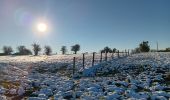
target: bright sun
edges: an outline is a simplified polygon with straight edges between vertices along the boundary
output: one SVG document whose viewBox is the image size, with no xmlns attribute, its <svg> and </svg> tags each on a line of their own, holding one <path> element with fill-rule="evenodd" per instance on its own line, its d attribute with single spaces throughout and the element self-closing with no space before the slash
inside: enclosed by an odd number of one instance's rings
<svg viewBox="0 0 170 100">
<path fill-rule="evenodd" d="M 37 26 L 37 30 L 40 32 L 46 32 L 47 30 L 47 25 L 44 23 L 39 23 Z"/>
</svg>

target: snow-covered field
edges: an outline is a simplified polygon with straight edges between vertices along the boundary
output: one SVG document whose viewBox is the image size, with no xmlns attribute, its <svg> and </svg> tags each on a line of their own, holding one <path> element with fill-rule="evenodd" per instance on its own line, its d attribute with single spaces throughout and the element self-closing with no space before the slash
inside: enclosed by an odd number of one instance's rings
<svg viewBox="0 0 170 100">
<path fill-rule="evenodd" d="M 111 55 L 109 55 L 109 61 L 105 62 L 99 63 L 100 59 L 100 54 L 96 55 L 95 60 L 95 66 L 91 67 L 92 55 L 88 53 L 85 58 L 85 64 L 86 68 L 82 71 L 82 55 L 63 55 L 41 56 L 12 56 L 4 56 L 0 57 L 0 100 L 19 100 L 23 99 L 34 100 L 60 100 L 64 99 L 93 100 L 99 100 L 134 99 L 140 99 L 144 100 L 148 99 L 159 100 L 166 100 L 170 99 L 170 53 L 143 53 L 139 54 L 136 54 L 126 57 L 117 58 L 115 54 L 114 57 L 111 61 Z M 76 57 L 76 73 L 72 77 L 72 71 L 73 57 Z"/>
</svg>

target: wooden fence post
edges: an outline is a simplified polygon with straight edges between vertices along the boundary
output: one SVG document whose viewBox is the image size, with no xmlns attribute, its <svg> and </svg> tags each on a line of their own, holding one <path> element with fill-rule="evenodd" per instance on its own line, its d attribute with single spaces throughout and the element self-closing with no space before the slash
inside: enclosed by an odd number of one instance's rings
<svg viewBox="0 0 170 100">
<path fill-rule="evenodd" d="M 100 57 L 100 62 L 102 62 L 102 51 Z"/>
<path fill-rule="evenodd" d="M 92 66 L 94 66 L 94 64 L 95 52 L 93 52 L 93 57 L 92 62 Z"/>
<path fill-rule="evenodd" d="M 119 49 L 118 51 L 118 59 L 119 57 Z"/>
<path fill-rule="evenodd" d="M 83 53 L 83 70 L 85 66 L 85 53 Z"/>
<path fill-rule="evenodd" d="M 125 54 L 127 57 L 127 52 L 125 48 Z"/>
<path fill-rule="evenodd" d="M 105 61 L 107 61 L 107 52 L 105 52 Z"/>
<path fill-rule="evenodd" d="M 129 55 L 129 48 L 128 50 L 128 57 Z"/>
<path fill-rule="evenodd" d="M 113 55 L 114 53 L 112 51 L 112 58 L 113 60 Z"/>
<path fill-rule="evenodd" d="M 73 76 L 75 72 L 75 56 L 73 59 Z"/>
</svg>

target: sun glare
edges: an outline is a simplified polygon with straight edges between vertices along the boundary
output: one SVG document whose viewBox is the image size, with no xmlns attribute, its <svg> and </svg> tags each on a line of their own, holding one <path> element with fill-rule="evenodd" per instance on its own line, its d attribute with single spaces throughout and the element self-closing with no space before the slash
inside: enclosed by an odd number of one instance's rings
<svg viewBox="0 0 170 100">
<path fill-rule="evenodd" d="M 49 36 L 51 31 L 51 23 L 50 25 L 49 20 L 44 19 L 40 18 L 39 18 L 35 19 L 35 20 L 32 27 L 33 33 L 36 37 L 40 37 L 40 38 Z"/>
<path fill-rule="evenodd" d="M 38 23 L 37 28 L 38 31 L 41 32 L 46 32 L 47 30 L 47 25 L 44 23 Z"/>
</svg>

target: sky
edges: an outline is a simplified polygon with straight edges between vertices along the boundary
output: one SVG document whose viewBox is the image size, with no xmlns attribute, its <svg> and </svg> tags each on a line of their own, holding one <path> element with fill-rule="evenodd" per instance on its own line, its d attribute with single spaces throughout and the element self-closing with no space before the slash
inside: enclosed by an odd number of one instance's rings
<svg viewBox="0 0 170 100">
<path fill-rule="evenodd" d="M 43 47 L 46 45 L 50 45 L 54 52 L 60 53 L 61 46 L 67 46 L 69 53 L 70 51 L 70 47 L 75 44 L 81 44 L 81 52 L 89 52 L 98 51 L 107 46 L 111 48 L 116 48 L 120 50 L 128 49 L 132 49 L 138 46 L 140 42 L 144 41 L 148 41 L 152 49 L 156 49 L 156 41 L 159 45 L 159 49 L 163 49 L 170 46 L 170 0 L 0 0 L 0 44 L 1 52 L 4 45 L 11 46 L 16 50 L 15 48 L 20 45 L 24 45 L 28 48 L 31 48 L 31 44 L 35 42 L 39 44 Z M 43 33 L 43 35 L 36 30 L 36 25 L 40 22 L 44 22 L 47 26 L 48 31 Z"/>
</svg>

